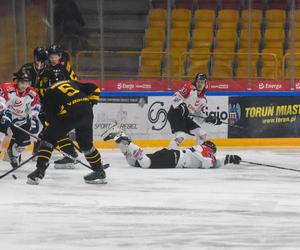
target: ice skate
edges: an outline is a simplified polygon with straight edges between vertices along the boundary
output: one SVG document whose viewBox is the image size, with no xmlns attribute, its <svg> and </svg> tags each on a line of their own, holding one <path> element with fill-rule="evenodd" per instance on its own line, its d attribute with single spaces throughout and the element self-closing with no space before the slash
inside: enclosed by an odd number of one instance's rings
<svg viewBox="0 0 300 250">
<path fill-rule="evenodd" d="M 70 158 L 65 156 L 65 157 L 62 158 L 58 160 L 54 161 L 54 168 L 59 169 L 75 169 L 75 164 L 76 164 L 74 160 Z"/>
<path fill-rule="evenodd" d="M 30 185 L 39 185 L 40 180 L 44 178 L 44 173 L 45 175 L 44 171 L 42 171 L 38 169 L 35 170 L 27 176 L 27 181 L 26 183 Z"/>
<path fill-rule="evenodd" d="M 117 132 L 112 132 L 105 137 L 104 140 L 105 141 L 114 139 L 113 140 L 118 144 L 120 143 L 129 145 L 131 142 L 131 140 L 124 132 L 120 131 L 115 131 Z"/>
<path fill-rule="evenodd" d="M 84 175 L 84 179 L 85 183 L 90 184 L 107 184 L 105 171 L 101 169 L 100 171 L 94 171 L 90 173 L 85 176 Z"/>
</svg>

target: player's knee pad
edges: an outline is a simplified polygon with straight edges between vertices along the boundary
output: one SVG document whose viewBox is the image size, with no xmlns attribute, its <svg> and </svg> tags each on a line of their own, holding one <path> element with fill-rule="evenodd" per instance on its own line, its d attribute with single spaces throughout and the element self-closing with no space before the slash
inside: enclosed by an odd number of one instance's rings
<svg viewBox="0 0 300 250">
<path fill-rule="evenodd" d="M 26 146 L 19 146 L 18 144 L 14 143 L 8 148 L 7 152 L 10 158 L 13 157 L 19 157 L 24 150 L 25 150 Z"/>
<path fill-rule="evenodd" d="M 93 147 L 86 151 L 83 151 L 84 154 L 86 159 L 89 163 L 93 170 L 96 171 L 102 168 L 101 157 L 101 156 L 98 150 Z"/>
<path fill-rule="evenodd" d="M 31 144 L 31 140 L 29 138 L 28 140 L 20 141 L 16 141 L 16 144 L 20 147 L 25 147 Z"/>
</svg>

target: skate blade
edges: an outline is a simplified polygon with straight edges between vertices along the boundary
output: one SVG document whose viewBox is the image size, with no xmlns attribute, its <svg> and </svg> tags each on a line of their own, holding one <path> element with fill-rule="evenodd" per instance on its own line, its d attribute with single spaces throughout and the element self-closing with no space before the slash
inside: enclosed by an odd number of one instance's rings
<svg viewBox="0 0 300 250">
<path fill-rule="evenodd" d="M 85 180 L 85 183 L 90 184 L 107 184 L 107 180 L 105 179 L 97 179 L 95 180 Z"/>
<path fill-rule="evenodd" d="M 69 163 L 71 164 L 55 164 L 54 167 L 56 169 L 75 169 L 74 163 Z"/>
<path fill-rule="evenodd" d="M 35 178 L 35 180 L 30 179 L 32 178 L 27 178 L 27 180 L 26 184 L 33 185 L 39 185 L 39 178 Z"/>
</svg>

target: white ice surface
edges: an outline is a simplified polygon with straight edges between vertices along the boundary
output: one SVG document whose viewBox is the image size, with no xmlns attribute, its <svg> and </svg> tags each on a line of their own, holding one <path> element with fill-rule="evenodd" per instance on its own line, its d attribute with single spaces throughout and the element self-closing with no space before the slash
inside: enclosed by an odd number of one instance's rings
<svg viewBox="0 0 300 250">
<path fill-rule="evenodd" d="M 51 165 L 42 183 L 38 186 L 25 185 L 26 175 L 35 167 L 33 162 L 16 171 L 17 181 L 9 175 L 0 181 L 0 250 L 19 249 L 42 250 L 107 249 L 275 249 L 300 249 L 300 173 L 257 166 L 244 165 L 209 170 L 191 169 L 146 170 L 129 167 L 120 153 L 114 150 L 108 151 L 102 150 L 104 161 L 112 165 L 107 171 L 108 185 L 89 185 L 84 183 L 82 177 L 90 171 L 78 165 L 75 170 L 56 170 Z M 222 155 L 229 152 L 240 154 L 245 160 L 261 162 L 300 169 L 300 148 L 280 149 L 223 150 Z M 10 168 L 8 162 L 0 162 L 0 175 Z"/>
</svg>

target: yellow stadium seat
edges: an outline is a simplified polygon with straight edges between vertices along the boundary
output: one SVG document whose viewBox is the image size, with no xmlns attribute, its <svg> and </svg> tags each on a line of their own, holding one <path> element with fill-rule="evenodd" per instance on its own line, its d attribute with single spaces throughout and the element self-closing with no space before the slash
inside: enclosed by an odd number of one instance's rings
<svg viewBox="0 0 300 250">
<path fill-rule="evenodd" d="M 189 29 L 191 23 L 192 13 L 190 10 L 186 9 L 174 9 L 172 12 L 172 27 L 175 28 L 182 28 Z"/>
<path fill-rule="evenodd" d="M 249 55 L 247 54 L 238 54 L 236 58 L 237 62 L 236 77 L 234 78 L 239 79 L 248 79 L 250 72 L 250 78 L 254 79 L 257 78 L 257 65 L 258 55 L 256 54 L 252 54 L 249 58 Z"/>
<path fill-rule="evenodd" d="M 219 48 L 231 48 L 233 49 L 235 45 L 236 39 L 236 32 L 232 32 L 232 30 L 230 29 L 220 29 L 217 31 L 216 38 L 216 47 Z"/>
<path fill-rule="evenodd" d="M 264 79 L 280 79 L 281 75 L 281 64 L 275 61 L 271 56 L 267 55 L 262 55 L 262 59 L 261 78 Z"/>
<path fill-rule="evenodd" d="M 238 65 L 239 66 L 243 67 L 247 67 L 250 64 L 254 65 L 255 63 L 255 66 L 259 57 L 259 55 L 257 54 L 238 54 L 236 58 Z"/>
<path fill-rule="evenodd" d="M 161 60 L 164 54 L 165 54 L 162 50 L 162 49 L 155 47 L 145 47 L 147 48 L 143 48 L 141 52 L 141 59 L 144 60 L 142 59 L 149 60 Z"/>
<path fill-rule="evenodd" d="M 265 31 L 264 42 L 264 48 L 281 48 L 283 47 L 284 37 L 285 39 L 285 34 L 283 29 L 268 29 Z"/>
<path fill-rule="evenodd" d="M 156 28 L 147 28 L 145 32 L 146 46 L 149 47 L 155 47 L 162 48 L 164 44 L 165 34 L 165 33 L 164 29 Z"/>
<path fill-rule="evenodd" d="M 145 71 L 152 72 L 160 72 L 161 65 L 161 61 L 159 60 L 144 60 L 141 65 L 141 69 L 144 73 Z"/>
<path fill-rule="evenodd" d="M 270 9 L 268 10 L 267 10 L 265 15 L 265 19 L 267 26 L 268 29 L 273 28 L 283 28 L 285 23 L 285 17 L 286 15 L 285 10 L 281 9 Z"/>
<path fill-rule="evenodd" d="M 300 54 L 297 55 L 296 54 L 294 58 L 287 58 L 286 65 L 285 74 L 284 79 L 291 79 L 293 77 L 297 79 L 300 79 Z M 293 67 L 290 66 L 293 65 Z M 290 61 L 293 60 L 292 62 Z"/>
<path fill-rule="evenodd" d="M 192 39 L 192 47 L 196 47 L 201 48 L 205 47 L 206 48 L 210 48 L 213 36 L 213 30 L 211 29 L 195 29 L 193 30 Z"/>
<path fill-rule="evenodd" d="M 169 72 L 167 66 L 167 62 L 165 59 L 165 64 L 163 72 L 163 77 L 167 77 L 168 73 L 170 72 L 172 78 L 180 79 L 182 77 L 184 70 L 184 66 L 186 62 L 186 57 L 185 52 L 186 54 L 186 49 L 184 48 L 178 48 L 174 47 L 176 48 L 170 48 L 170 70 Z"/>
<path fill-rule="evenodd" d="M 283 50 L 280 48 L 266 48 L 264 49 L 260 52 L 265 53 L 272 54 L 276 55 L 276 57 L 279 63 L 281 62 L 283 55 Z M 265 60 L 273 60 L 273 57 L 269 56 L 268 58 L 270 58 Z"/>
<path fill-rule="evenodd" d="M 164 9 L 150 9 L 148 17 L 148 26 L 151 27 L 161 28 L 165 28 L 166 24 L 166 10 Z"/>
<path fill-rule="evenodd" d="M 247 67 L 238 66 L 236 73 L 236 77 L 234 78 L 239 79 L 249 79 L 247 78 L 256 79 L 257 77 L 257 72 L 256 65 L 253 65 L 251 69 L 248 65 Z"/>
<path fill-rule="evenodd" d="M 141 65 L 139 70 L 139 74 L 140 78 L 160 78 L 161 72 L 161 61 L 164 55 L 161 49 L 155 48 L 151 48 L 147 47 L 149 48 L 144 48 L 141 52 Z"/>
<path fill-rule="evenodd" d="M 233 29 L 231 30 L 236 29 L 239 16 L 239 14 L 238 10 L 228 9 L 223 9 L 225 10 L 220 10 L 218 16 L 218 28 L 221 29 Z"/>
<path fill-rule="evenodd" d="M 139 73 L 139 77 L 142 78 L 149 78 L 147 79 L 155 78 L 159 78 L 161 77 L 161 73 L 160 68 L 154 67 L 141 66 Z"/>
<path fill-rule="evenodd" d="M 195 11 L 194 19 L 195 27 L 196 28 L 208 28 L 212 29 L 214 24 L 215 17 L 215 13 L 213 10 L 199 9 Z"/>
<path fill-rule="evenodd" d="M 300 48 L 300 27 L 293 30 L 290 30 L 289 33 L 289 40 L 290 42 L 294 40 L 293 46 L 296 48 Z M 293 31 L 293 35 L 292 33 Z M 293 36 L 295 37 L 292 37 Z"/>
<path fill-rule="evenodd" d="M 149 11 L 149 15 L 148 17 L 150 22 L 153 21 L 164 20 L 166 19 L 167 11 L 166 9 L 151 8 Z"/>
<path fill-rule="evenodd" d="M 153 28 L 158 28 L 165 29 L 166 25 L 166 21 L 164 20 L 160 20 L 162 21 L 152 21 L 151 24 L 150 22 L 148 27 Z"/>
<path fill-rule="evenodd" d="M 171 29 L 170 39 L 170 43 L 172 48 L 174 47 L 187 48 L 188 42 L 190 37 L 189 32 L 187 29 L 178 28 L 175 28 Z"/>
<path fill-rule="evenodd" d="M 210 50 L 208 49 L 210 48 L 204 47 L 200 47 L 198 48 L 199 47 L 190 49 L 189 53 L 189 57 L 192 59 L 198 60 L 196 59 L 203 60 L 208 60 L 210 58 L 211 54 Z"/>
<path fill-rule="evenodd" d="M 234 52 L 233 48 L 228 48 L 225 47 L 221 48 L 216 48 L 213 52 L 214 59 L 226 62 L 228 63 L 228 61 L 232 61 L 234 57 Z"/>
<path fill-rule="evenodd" d="M 260 30 L 251 30 L 250 35 L 248 29 L 242 29 L 240 33 L 239 39 L 238 46 L 239 49 L 244 48 L 248 48 L 249 44 L 249 36 L 251 40 L 251 47 L 257 49 L 259 45 L 260 37 L 261 37 Z"/>
<path fill-rule="evenodd" d="M 233 78 L 232 71 L 232 64 L 231 60 L 229 63 L 227 60 L 227 62 L 220 60 L 214 60 L 212 70 L 212 79 L 231 79 Z"/>
<path fill-rule="evenodd" d="M 241 25 L 243 29 L 247 29 L 248 28 L 248 24 L 251 17 L 251 27 L 254 29 L 260 29 L 260 27 L 262 19 L 262 11 L 257 9 L 254 9 L 250 11 L 250 17 L 249 15 L 249 11 L 247 10 L 243 10 L 241 16 Z"/>
<path fill-rule="evenodd" d="M 189 78 L 193 78 L 197 73 L 201 72 L 206 74 L 207 76 L 209 73 L 209 61 L 208 59 L 206 60 L 191 60 L 190 64 L 187 71 L 187 74 Z"/>
</svg>

